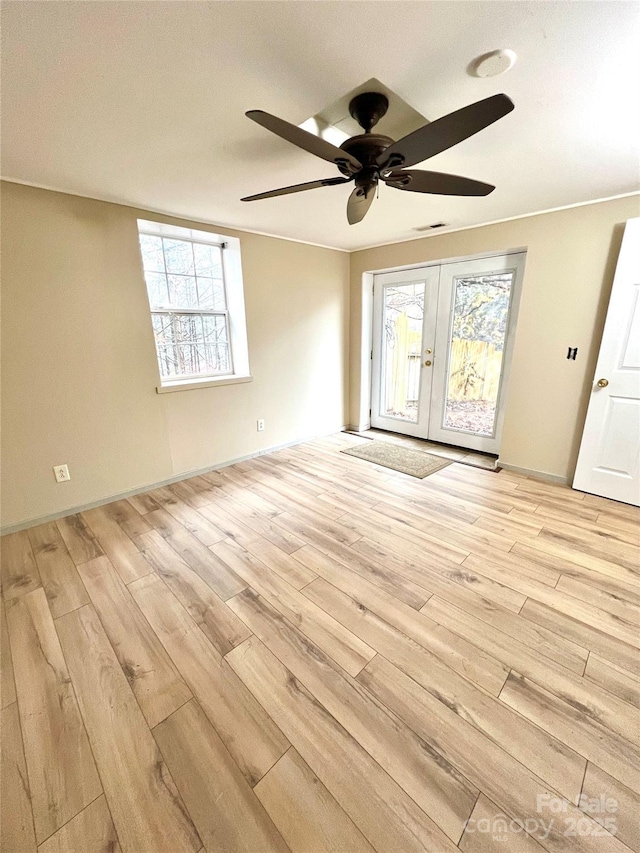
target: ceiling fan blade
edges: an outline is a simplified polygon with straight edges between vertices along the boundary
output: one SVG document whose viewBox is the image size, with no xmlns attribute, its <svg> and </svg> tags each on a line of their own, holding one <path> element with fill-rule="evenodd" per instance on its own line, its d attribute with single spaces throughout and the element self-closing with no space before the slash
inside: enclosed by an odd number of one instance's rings
<svg viewBox="0 0 640 853">
<path fill-rule="evenodd" d="M 353 156 L 323 139 L 275 116 L 260 110 L 250 110 L 244 114 L 254 121 L 287 141 L 327 161 L 339 165 L 343 164 L 354 173 L 362 169 L 362 164 Z"/>
<path fill-rule="evenodd" d="M 420 170 L 393 171 L 383 178 L 387 185 L 398 189 L 414 192 L 448 195 L 465 196 L 486 196 L 494 190 L 495 186 L 456 175 Z"/>
<path fill-rule="evenodd" d="M 349 224 L 355 224 L 363 220 L 375 197 L 375 185 L 367 187 L 356 187 L 350 195 L 347 206 L 347 217 Z"/>
<path fill-rule="evenodd" d="M 290 186 L 245 197 L 240 200 L 244 202 L 265 199 L 288 194 L 300 192 L 316 188 L 327 186 L 331 186 L 349 182 L 351 178 L 346 178 L 334 177 L 336 178 L 323 179 Z"/>
<path fill-rule="evenodd" d="M 378 165 L 384 168 L 399 166 L 410 166 L 425 160 L 468 138 L 503 117 L 514 109 L 514 103 L 504 94 L 498 94 L 475 103 L 449 114 L 428 124 L 390 145 L 377 159 Z"/>
</svg>

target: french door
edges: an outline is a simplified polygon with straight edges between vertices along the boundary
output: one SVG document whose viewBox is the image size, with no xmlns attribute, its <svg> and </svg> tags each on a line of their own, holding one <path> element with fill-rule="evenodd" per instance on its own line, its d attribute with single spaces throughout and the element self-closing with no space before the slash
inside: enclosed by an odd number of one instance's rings
<svg viewBox="0 0 640 853">
<path fill-rule="evenodd" d="M 499 453 L 506 389 L 513 345 L 515 322 L 526 254 L 518 253 L 503 256 L 447 263 L 374 276 L 374 295 L 371 423 L 373 427 L 492 453 Z"/>
<path fill-rule="evenodd" d="M 372 359 L 373 390 L 371 423 L 374 427 L 417 437 L 427 437 L 431 393 L 431 372 L 423 368 L 432 354 L 435 343 L 436 321 L 438 301 L 439 268 L 435 266 L 418 269 L 374 275 L 374 329 Z"/>
</svg>

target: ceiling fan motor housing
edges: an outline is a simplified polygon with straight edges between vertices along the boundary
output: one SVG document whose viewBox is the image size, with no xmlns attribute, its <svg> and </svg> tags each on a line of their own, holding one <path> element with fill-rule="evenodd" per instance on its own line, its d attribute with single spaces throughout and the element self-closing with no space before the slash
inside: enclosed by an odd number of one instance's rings
<svg viewBox="0 0 640 853">
<path fill-rule="evenodd" d="M 354 157 L 365 167 L 358 174 L 357 184 L 362 185 L 377 182 L 379 171 L 376 160 L 393 141 L 390 137 L 379 134 L 372 134 L 371 130 L 386 113 L 389 105 L 388 99 L 384 94 L 375 92 L 364 92 L 354 97 L 349 104 L 349 112 L 366 132 L 352 137 L 343 142 L 339 147 Z M 351 177 L 353 170 L 346 164 L 337 163 L 338 167 L 343 174 Z"/>
<path fill-rule="evenodd" d="M 394 141 L 386 136 L 376 134 L 367 133 L 346 139 L 339 147 L 353 156 L 362 164 L 365 169 L 372 169 L 379 170 L 376 160 L 387 148 Z M 338 164 L 338 167 L 343 174 L 350 176 L 353 174 L 353 170 L 346 164 Z"/>
</svg>

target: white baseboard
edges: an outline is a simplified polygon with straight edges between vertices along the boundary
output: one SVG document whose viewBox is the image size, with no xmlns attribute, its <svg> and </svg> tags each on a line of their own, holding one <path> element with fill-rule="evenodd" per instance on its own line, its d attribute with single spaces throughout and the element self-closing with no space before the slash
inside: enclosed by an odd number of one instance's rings
<svg viewBox="0 0 640 853">
<path fill-rule="evenodd" d="M 281 450 L 343 431 L 349 428 L 345 424 L 328 432 L 316 434 L 260 450 L 250 454 L 200 469 L 186 472 L 164 480 L 131 489 L 120 493 L 112 494 L 88 503 L 43 516 L 32 518 L 4 527 L 0 527 L 0 536 L 12 533 L 107 504 L 200 475 Z"/>
<path fill-rule="evenodd" d="M 568 484 L 568 479 L 569 478 L 554 474 L 521 467 L 505 463 L 498 459 L 497 466 L 505 470 L 510 471 L 546 481 L 562 484 Z"/>
</svg>

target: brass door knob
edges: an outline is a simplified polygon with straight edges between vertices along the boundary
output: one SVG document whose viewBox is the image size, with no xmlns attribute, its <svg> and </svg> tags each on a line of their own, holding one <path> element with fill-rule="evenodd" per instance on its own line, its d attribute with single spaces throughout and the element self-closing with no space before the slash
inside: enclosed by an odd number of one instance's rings
<svg viewBox="0 0 640 853">
<path fill-rule="evenodd" d="M 424 362 L 424 366 L 431 366 L 432 362 L 431 360 L 428 360 Z"/>
<path fill-rule="evenodd" d="M 598 387 L 603 388 L 608 386 L 609 382 L 606 378 L 602 378 L 598 380 L 597 385 Z"/>
</svg>

